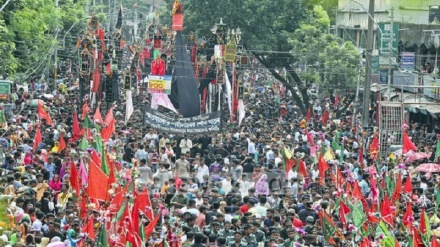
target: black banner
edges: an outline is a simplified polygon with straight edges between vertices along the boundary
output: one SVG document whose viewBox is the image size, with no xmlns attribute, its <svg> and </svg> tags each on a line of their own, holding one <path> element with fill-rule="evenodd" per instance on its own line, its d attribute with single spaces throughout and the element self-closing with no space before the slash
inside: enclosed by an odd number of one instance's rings
<svg viewBox="0 0 440 247">
<path fill-rule="evenodd" d="M 186 134 L 190 135 L 195 134 L 203 134 L 216 133 L 221 132 L 221 126 L 222 120 L 221 115 L 221 111 L 215 112 L 210 114 L 206 114 L 188 118 L 175 118 L 167 116 L 149 108 L 145 109 L 145 123 L 151 127 L 157 130 L 162 131 L 166 133 L 179 134 Z"/>
</svg>

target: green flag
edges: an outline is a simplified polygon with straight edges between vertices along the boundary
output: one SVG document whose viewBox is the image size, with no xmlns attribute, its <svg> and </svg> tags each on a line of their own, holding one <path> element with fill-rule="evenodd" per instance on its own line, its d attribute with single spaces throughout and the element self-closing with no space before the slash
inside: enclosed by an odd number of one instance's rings
<svg viewBox="0 0 440 247">
<path fill-rule="evenodd" d="M 89 128 L 89 129 L 93 128 L 93 125 L 88 116 L 87 114 L 86 116 L 83 123 L 83 127 L 85 128 Z"/>
<path fill-rule="evenodd" d="M 95 132 L 94 146 L 95 150 L 102 150 L 103 146 L 104 146 L 102 140 L 100 133 L 100 131 L 98 125 L 96 125 L 95 128 L 96 131 Z"/>
<path fill-rule="evenodd" d="M 437 161 L 438 157 L 440 157 L 440 138 L 437 142 L 435 154 L 435 158 L 434 161 Z"/>
<path fill-rule="evenodd" d="M 3 127 L 1 126 L 7 122 L 5 117 L 4 110 L 0 110 L 0 127 Z"/>
<path fill-rule="evenodd" d="M 340 147 L 340 152 L 339 156 L 340 158 L 340 162 L 343 162 L 344 160 L 344 152 L 345 150 L 343 146 Z"/>
<path fill-rule="evenodd" d="M 339 144 L 338 143 L 338 132 L 336 132 L 333 138 L 332 143 L 332 145 L 331 143 L 333 149 L 336 150 L 340 150 L 341 148 Z"/>
<path fill-rule="evenodd" d="M 335 223 L 332 220 L 324 211 L 321 211 L 319 215 L 321 222 L 321 226 L 324 237 L 326 241 L 329 241 L 334 235 L 336 231 Z"/>
<path fill-rule="evenodd" d="M 80 142 L 79 146 L 81 150 L 85 151 L 88 147 L 88 143 L 86 137 L 87 136 L 83 136 L 83 137 Z"/>
<path fill-rule="evenodd" d="M 388 229 L 384 221 L 381 221 L 378 225 L 376 229 L 376 237 L 379 237 L 381 234 L 383 237 L 381 243 L 382 246 L 385 247 L 394 247 L 395 243 L 394 242 L 394 238 L 393 236 Z"/>
<path fill-rule="evenodd" d="M 106 174 L 108 177 L 110 173 L 109 165 L 108 167 L 107 161 L 105 149 L 104 145 L 102 145 L 101 152 L 101 168 L 102 172 Z"/>
<path fill-rule="evenodd" d="M 122 216 L 124 212 L 127 205 L 127 201 L 125 201 L 120 208 L 116 215 L 116 216 L 113 220 L 113 222 L 118 222 Z"/>
<path fill-rule="evenodd" d="M 98 234 L 97 245 L 97 247 L 109 247 L 107 237 L 107 233 L 105 228 L 105 224 L 103 225 L 102 225 Z"/>
<path fill-rule="evenodd" d="M 358 228 L 359 228 L 365 223 L 366 219 L 366 218 L 365 214 L 361 208 L 360 209 L 359 203 L 354 203 L 353 205 L 352 212 L 353 224 Z"/>
<path fill-rule="evenodd" d="M 439 208 L 440 206 L 440 186 L 438 187 L 437 188 L 435 192 L 436 207 Z"/>
</svg>

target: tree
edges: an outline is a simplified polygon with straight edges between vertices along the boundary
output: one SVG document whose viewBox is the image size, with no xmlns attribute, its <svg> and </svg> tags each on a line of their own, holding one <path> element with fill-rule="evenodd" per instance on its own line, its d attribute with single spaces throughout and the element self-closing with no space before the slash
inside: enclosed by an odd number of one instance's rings
<svg viewBox="0 0 440 247">
<path fill-rule="evenodd" d="M 279 80 L 291 93 L 293 99 L 305 115 L 310 102 L 307 92 L 309 82 L 314 81 L 323 75 L 312 73 L 303 75 L 298 73 L 296 65 L 302 60 L 306 59 L 312 61 L 308 64 L 314 64 L 322 58 L 318 55 L 324 53 L 326 47 L 328 52 L 333 46 L 327 48 L 327 43 L 340 42 L 333 39 L 322 39 L 320 35 L 325 34 L 330 25 L 330 19 L 325 9 L 315 4 L 321 0 L 308 1 L 296 0 L 279 0 L 275 1 L 263 0 L 245 0 L 241 1 L 233 0 L 214 1 L 196 0 L 181 0 L 184 7 L 185 23 L 185 33 L 195 32 L 196 37 L 206 37 L 211 34 L 210 28 L 221 19 L 231 28 L 240 27 L 243 33 L 242 38 L 245 48 L 252 53 L 259 62 L 268 69 L 275 79 Z M 302 52 L 295 51 L 297 45 L 294 41 L 297 29 L 304 33 L 304 39 L 298 42 L 310 42 L 315 44 L 314 52 Z M 309 31 L 314 31 L 313 35 L 319 39 L 310 41 Z M 323 83 L 329 80 L 337 80 L 328 73 Z M 319 65 L 329 69 L 330 64 L 320 62 Z M 278 74 L 285 69 L 287 76 Z M 167 0 L 168 7 L 175 0 Z M 304 44 L 306 49 L 310 50 L 308 44 Z M 334 0 L 332 1 L 330 6 L 334 7 Z M 319 49 L 323 52 L 315 52 Z M 323 35 L 328 38 L 328 35 Z"/>
<path fill-rule="evenodd" d="M 341 39 L 333 35 L 327 33 L 326 27 L 328 22 L 325 11 L 321 7 L 315 6 L 314 10 L 320 18 L 315 19 L 314 24 L 304 24 L 292 34 L 289 40 L 293 47 L 292 52 L 295 56 L 294 62 L 294 66 L 302 68 L 299 74 L 307 86 L 315 84 L 320 86 L 320 91 L 332 97 L 336 94 L 342 95 L 348 97 L 342 108 L 336 109 L 337 118 L 343 112 L 354 99 L 355 94 L 353 92 L 356 86 L 356 79 L 359 72 L 361 57 L 357 50 L 351 42 L 345 42 Z"/>
</svg>

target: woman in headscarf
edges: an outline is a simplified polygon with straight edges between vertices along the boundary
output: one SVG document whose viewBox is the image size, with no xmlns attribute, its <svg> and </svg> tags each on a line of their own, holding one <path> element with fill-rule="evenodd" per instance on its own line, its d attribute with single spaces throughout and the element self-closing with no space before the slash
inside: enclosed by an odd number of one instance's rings
<svg viewBox="0 0 440 247">
<path fill-rule="evenodd" d="M 54 194 L 54 198 L 56 198 L 56 197 L 61 191 L 62 186 L 62 182 L 60 181 L 59 176 L 58 174 L 54 174 L 54 176 L 50 182 L 49 183 L 49 187 L 53 190 Z"/>
<path fill-rule="evenodd" d="M 256 189 L 255 196 L 257 197 L 261 195 L 269 196 L 269 187 L 267 179 L 267 175 L 265 174 L 263 174 L 260 178 L 256 184 L 255 189 Z"/>
</svg>

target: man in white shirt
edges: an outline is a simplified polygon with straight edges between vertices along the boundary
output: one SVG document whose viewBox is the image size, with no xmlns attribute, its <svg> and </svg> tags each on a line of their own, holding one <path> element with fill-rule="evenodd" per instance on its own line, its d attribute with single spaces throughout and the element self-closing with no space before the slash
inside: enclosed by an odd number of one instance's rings
<svg viewBox="0 0 440 247">
<path fill-rule="evenodd" d="M 205 182 L 203 178 L 206 174 L 209 178 L 209 170 L 208 166 L 206 166 L 204 162 L 205 162 L 204 158 L 202 157 L 200 160 L 200 164 L 197 169 L 197 174 L 196 176 L 199 182 L 199 184 L 204 184 Z"/>
<path fill-rule="evenodd" d="M 181 140 L 179 146 L 181 149 L 181 154 L 185 154 L 191 150 L 192 146 L 192 141 L 187 137 L 189 136 L 185 135 L 184 139 Z"/>
<path fill-rule="evenodd" d="M 255 143 L 253 139 L 248 138 L 248 153 L 249 155 L 253 155 L 256 151 Z"/>
<path fill-rule="evenodd" d="M 157 134 L 154 133 L 153 129 L 149 129 L 149 132 L 144 136 L 143 140 L 145 141 L 149 140 L 153 142 L 157 139 Z"/>
</svg>

